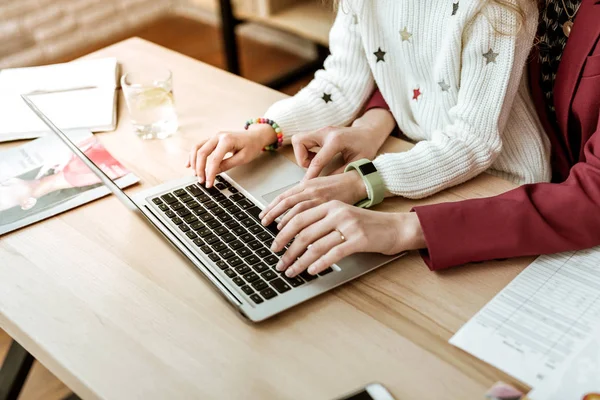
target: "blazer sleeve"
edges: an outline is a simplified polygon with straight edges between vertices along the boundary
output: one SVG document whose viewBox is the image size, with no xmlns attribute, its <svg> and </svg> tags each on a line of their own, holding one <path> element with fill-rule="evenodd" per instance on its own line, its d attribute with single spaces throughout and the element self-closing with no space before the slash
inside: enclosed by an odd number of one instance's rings
<svg viewBox="0 0 600 400">
<path fill-rule="evenodd" d="M 430 270 L 437 270 L 466 263 L 494 259 L 545 254 L 589 248 L 600 244 L 600 118 L 595 132 L 585 145 L 583 160 L 573 166 L 567 179 L 561 183 L 544 183 L 525 185 L 496 197 L 418 207 L 414 209 L 417 214 L 424 232 L 428 250 L 421 253 Z"/>
</svg>

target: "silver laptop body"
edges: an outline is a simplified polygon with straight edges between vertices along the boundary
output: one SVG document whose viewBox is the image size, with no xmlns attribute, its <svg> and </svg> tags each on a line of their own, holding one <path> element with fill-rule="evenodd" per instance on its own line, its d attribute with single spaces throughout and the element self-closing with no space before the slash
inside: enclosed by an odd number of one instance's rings
<svg viewBox="0 0 600 400">
<path fill-rule="evenodd" d="M 256 207 L 263 209 L 279 194 L 298 183 L 304 175 L 304 170 L 282 156 L 274 153 L 266 153 L 253 162 L 233 169 L 220 175 L 219 189 L 208 190 L 197 182 L 197 177 L 188 177 L 170 181 L 136 194 L 131 198 L 121 189 L 99 168 L 59 129 L 45 116 L 27 96 L 23 95 L 23 99 L 33 111 L 98 177 L 127 207 L 134 211 L 152 225 L 198 269 L 242 316 L 253 322 L 261 321 L 355 278 L 399 257 L 370 253 L 356 254 L 345 258 L 325 273 L 313 278 L 304 273 L 296 279 L 289 279 L 275 270 L 276 260 L 272 257 L 280 258 L 268 250 L 275 231 L 266 229 L 255 220 Z M 234 227 L 233 220 L 246 231 L 242 233 Z M 241 211 L 236 212 L 232 205 Z"/>
</svg>

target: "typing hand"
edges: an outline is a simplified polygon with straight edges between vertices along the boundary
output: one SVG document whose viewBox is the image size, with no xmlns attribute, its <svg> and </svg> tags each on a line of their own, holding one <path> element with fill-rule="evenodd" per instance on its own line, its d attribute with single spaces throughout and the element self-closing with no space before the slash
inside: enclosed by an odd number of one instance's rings
<svg viewBox="0 0 600 400">
<path fill-rule="evenodd" d="M 258 157 L 265 146 L 272 143 L 276 140 L 276 136 L 275 132 L 271 126 L 264 124 L 256 124 L 249 127 L 248 131 L 230 132 L 221 132 L 216 135 L 193 146 L 190 152 L 186 167 L 192 168 L 201 183 L 206 182 L 206 187 L 211 187 L 214 183 L 215 178 L 218 173 L 249 162 Z M 226 158 L 229 153 L 230 157 Z"/>
</svg>

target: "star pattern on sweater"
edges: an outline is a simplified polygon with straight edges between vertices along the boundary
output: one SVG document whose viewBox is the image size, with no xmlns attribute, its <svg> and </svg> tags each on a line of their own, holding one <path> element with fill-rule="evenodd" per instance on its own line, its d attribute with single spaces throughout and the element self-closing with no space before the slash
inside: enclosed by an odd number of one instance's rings
<svg viewBox="0 0 600 400">
<path fill-rule="evenodd" d="M 400 31 L 402 42 L 407 41 L 411 42 L 410 41 L 410 40 L 413 35 L 408 31 L 407 27 L 404 27 L 404 29 Z"/>
<path fill-rule="evenodd" d="M 386 52 L 384 51 L 379 47 L 377 51 L 373 53 L 376 57 L 376 63 L 378 63 L 380 61 L 385 62 L 385 60 L 384 58 L 386 54 Z"/>
<path fill-rule="evenodd" d="M 459 1 L 456 1 L 458 2 L 452 4 L 453 9 L 452 10 L 452 14 L 451 14 L 452 16 L 456 15 L 457 12 L 459 8 Z"/>
<path fill-rule="evenodd" d="M 412 100 L 418 101 L 422 93 L 420 90 L 420 88 L 415 88 L 417 89 L 413 89 L 413 95 Z"/>
<path fill-rule="evenodd" d="M 325 93 L 324 91 L 322 98 L 322 99 L 326 104 L 330 102 L 332 102 L 331 94 L 329 93 Z"/>
<path fill-rule="evenodd" d="M 486 60 L 486 65 L 490 64 L 491 63 L 496 63 L 496 59 L 499 54 L 500 53 L 495 53 L 491 48 L 487 51 L 489 52 L 484 53 L 483 56 Z"/>
<path fill-rule="evenodd" d="M 438 84 L 443 92 L 448 92 L 450 88 L 450 86 L 449 84 L 444 81 L 446 80 L 442 80 L 438 82 Z"/>
</svg>

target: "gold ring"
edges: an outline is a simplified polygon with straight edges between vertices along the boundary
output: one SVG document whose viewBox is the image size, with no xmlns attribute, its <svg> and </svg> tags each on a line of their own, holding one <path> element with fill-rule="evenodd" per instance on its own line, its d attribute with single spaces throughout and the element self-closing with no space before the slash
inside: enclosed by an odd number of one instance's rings
<svg viewBox="0 0 600 400">
<path fill-rule="evenodd" d="M 347 240 L 346 239 L 345 237 L 339 229 L 335 229 L 335 231 L 337 231 L 339 233 L 341 241 L 343 242 Z"/>
</svg>

